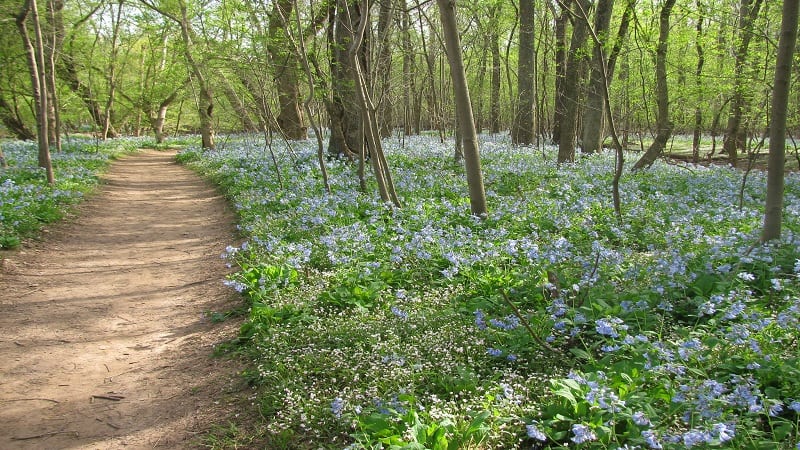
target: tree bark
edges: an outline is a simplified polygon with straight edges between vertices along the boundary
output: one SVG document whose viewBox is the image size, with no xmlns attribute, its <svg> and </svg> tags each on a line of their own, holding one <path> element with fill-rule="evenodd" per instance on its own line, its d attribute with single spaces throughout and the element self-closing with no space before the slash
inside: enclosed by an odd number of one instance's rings
<svg viewBox="0 0 800 450">
<path fill-rule="evenodd" d="M 54 174 L 50 157 L 49 144 L 48 122 L 47 115 L 48 110 L 47 101 L 44 47 L 44 43 L 36 0 L 26 0 L 21 12 L 15 17 L 17 26 L 26 52 L 32 87 L 32 96 L 35 104 L 37 128 L 38 156 L 38 165 L 45 170 L 47 182 L 51 185 L 55 184 Z M 29 16 L 35 36 L 35 46 L 31 41 L 27 27 L 27 20 Z"/>
<path fill-rule="evenodd" d="M 511 134 L 512 142 L 517 145 L 533 145 L 535 131 L 534 116 L 535 94 L 534 86 L 535 82 L 535 61 L 534 34 L 535 22 L 534 0 L 520 0 L 519 18 L 520 28 L 520 42 L 518 50 L 518 102 Z"/>
<path fill-rule="evenodd" d="M 391 85 L 392 57 L 392 46 L 391 39 L 393 26 L 393 22 L 392 18 L 395 10 L 395 0 L 384 0 L 379 3 L 378 31 L 378 52 L 376 70 L 377 72 L 376 77 L 379 83 L 378 89 L 375 95 L 378 100 L 378 104 L 377 119 L 379 123 L 380 136 L 384 138 L 391 136 L 391 131 L 393 126 L 392 105 L 390 93 Z"/>
<path fill-rule="evenodd" d="M 466 171 L 470 197 L 471 214 L 481 217 L 487 215 L 487 206 L 483 181 L 477 135 L 475 127 L 466 75 L 464 69 L 463 60 L 455 13 L 455 0 L 437 0 L 448 61 L 450 66 L 450 72 L 453 83 L 458 120 L 461 127 Z"/>
<path fill-rule="evenodd" d="M 289 26 L 289 18 L 292 14 L 293 4 L 290 0 L 279 0 L 274 3 L 272 12 L 269 17 L 268 32 L 268 43 L 267 48 L 273 68 L 279 106 L 277 121 L 280 131 L 287 139 L 296 140 L 306 139 L 308 135 L 301 107 L 301 98 L 299 86 L 299 65 L 298 58 L 293 46 L 289 45 L 284 29 Z"/>
<path fill-rule="evenodd" d="M 695 46 L 698 58 L 695 73 L 695 81 L 699 91 L 702 85 L 702 73 L 705 61 L 705 56 L 702 42 L 703 32 L 703 26 L 705 19 L 701 0 L 697 0 L 696 4 L 699 16 L 697 20 L 696 29 L 696 41 Z M 702 131 L 702 127 L 703 111 L 701 107 L 702 93 L 698 92 L 698 104 L 695 110 L 694 124 L 692 146 L 692 160 L 695 164 L 699 162 L 700 146 Z"/>
<path fill-rule="evenodd" d="M 56 56 L 61 54 L 63 45 L 63 22 L 62 11 L 65 3 L 61 0 L 48 0 L 46 5 L 47 17 L 47 21 L 46 48 L 47 52 L 46 59 L 46 65 L 48 101 L 48 118 L 49 144 L 54 147 L 59 153 L 62 147 L 61 142 L 61 131 L 62 127 L 61 120 L 59 102 L 56 86 Z"/>
<path fill-rule="evenodd" d="M 362 118 L 362 126 L 364 131 L 365 147 L 360 155 L 362 166 L 367 155 L 367 150 L 369 150 L 370 159 L 379 189 L 380 197 L 383 202 L 390 202 L 397 207 L 401 206 L 393 184 L 387 161 L 383 153 L 377 119 L 375 115 L 376 109 L 369 93 L 365 73 L 365 69 L 362 65 L 361 50 L 364 40 L 366 26 L 369 22 L 369 0 L 362 0 L 360 5 L 359 22 L 359 27 L 348 49 L 350 63 L 354 70 L 354 81 L 358 103 Z"/>
<path fill-rule="evenodd" d="M 553 144 L 560 142 L 561 129 L 564 118 L 566 107 L 564 95 L 564 80 L 566 76 L 567 57 L 566 46 L 566 31 L 569 20 L 569 15 L 567 9 L 573 0 L 566 0 L 562 2 L 562 9 L 561 13 L 555 22 L 555 44 L 556 48 L 555 57 L 555 91 L 552 139 Z"/>
<path fill-rule="evenodd" d="M 738 150 L 744 148 L 746 139 L 745 130 L 740 129 L 745 105 L 745 90 L 748 88 L 744 79 L 744 72 L 747 67 L 746 60 L 749 46 L 753 33 L 753 26 L 762 5 L 762 0 L 742 0 L 740 6 L 739 29 L 740 40 L 734 58 L 734 88 L 727 125 L 723 141 L 723 151 L 728 154 L 730 163 L 735 167 L 738 161 Z"/>
<path fill-rule="evenodd" d="M 349 0 L 338 0 L 331 3 L 331 25 L 328 35 L 331 51 L 330 69 L 331 85 L 331 99 L 329 113 L 331 132 L 328 147 L 328 153 L 332 155 L 344 155 L 349 157 L 362 154 L 364 132 L 362 128 L 361 112 L 357 102 L 352 101 L 357 97 L 356 87 L 354 84 L 355 70 L 349 57 L 349 49 L 353 41 L 353 33 L 360 20 L 360 5 L 355 3 L 348 7 Z M 362 54 L 358 57 L 363 58 L 363 50 Z"/>
<path fill-rule="evenodd" d="M 593 46 L 593 52 L 590 76 L 587 92 L 586 104 L 583 117 L 581 145 L 583 153 L 591 154 L 599 152 L 602 148 L 602 143 L 605 137 L 605 100 L 604 91 L 606 87 L 603 71 L 607 70 L 604 66 L 603 49 L 607 43 L 614 0 L 600 0 L 597 4 L 595 15 L 594 31 L 601 41 Z"/>
<path fill-rule="evenodd" d="M 496 134 L 500 132 L 501 128 L 501 100 L 500 96 L 501 90 L 501 71 L 500 36 L 498 30 L 499 26 L 495 26 L 491 35 L 491 41 L 490 46 L 492 58 L 491 84 L 490 107 L 490 129 L 491 133 Z M 499 5 L 495 14 L 500 15 L 500 9 Z M 498 25 L 495 21 L 494 25 Z"/>
<path fill-rule="evenodd" d="M 772 99 L 767 184 L 767 193 L 763 229 L 760 241 L 765 242 L 780 238 L 782 223 L 784 183 L 784 174 L 787 112 L 792 71 L 793 55 L 797 41 L 798 27 L 798 0 L 785 0 L 783 4 L 781 28 L 773 87 L 773 94 Z"/>
<path fill-rule="evenodd" d="M 109 88 L 108 96 L 103 115 L 103 125 L 102 140 L 108 139 L 110 130 L 112 109 L 117 87 L 117 78 L 116 67 L 118 52 L 118 39 L 123 6 L 124 0 L 119 0 L 117 12 L 115 17 L 112 10 L 111 26 L 112 24 L 112 35 L 110 57 L 110 61 L 108 69 L 107 80 Z"/>
<path fill-rule="evenodd" d="M 637 170 L 650 167 L 662 153 L 672 132 L 673 126 L 669 116 L 669 101 L 666 65 L 671 12 L 676 0 L 666 0 L 661 9 L 659 21 L 659 37 L 656 58 L 656 71 L 657 133 L 655 139 L 648 149 L 633 166 L 632 170 Z"/>
<path fill-rule="evenodd" d="M 574 161 L 575 156 L 577 125 L 578 123 L 579 87 L 584 59 L 581 50 L 585 43 L 588 33 L 588 25 L 582 20 L 576 20 L 574 24 L 566 67 L 566 75 L 563 80 L 564 115 L 561 124 L 558 155 L 557 160 L 559 164 Z M 586 12 L 589 7 L 589 0 L 575 0 L 576 7 Z"/>
</svg>

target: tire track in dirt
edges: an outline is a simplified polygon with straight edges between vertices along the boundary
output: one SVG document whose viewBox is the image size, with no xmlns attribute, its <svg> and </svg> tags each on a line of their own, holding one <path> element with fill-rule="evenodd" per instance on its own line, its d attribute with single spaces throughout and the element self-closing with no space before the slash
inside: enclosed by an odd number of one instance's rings
<svg viewBox="0 0 800 450">
<path fill-rule="evenodd" d="M 220 282 L 227 270 L 219 256 L 226 245 L 234 241 L 233 215 L 218 192 L 198 176 L 174 161 L 174 153 L 148 151 L 116 161 L 105 178 L 101 190 L 79 207 L 76 219 L 56 225 L 42 241 L 32 243 L 21 251 L 0 253 L 0 416 L 0 449 L 27 449 L 193 448 L 199 435 L 214 423 L 224 423 L 246 394 L 233 360 L 210 357 L 215 345 L 234 336 L 237 324 L 230 321 L 215 325 L 208 320 L 208 311 L 227 311 L 241 304 Z"/>
</svg>

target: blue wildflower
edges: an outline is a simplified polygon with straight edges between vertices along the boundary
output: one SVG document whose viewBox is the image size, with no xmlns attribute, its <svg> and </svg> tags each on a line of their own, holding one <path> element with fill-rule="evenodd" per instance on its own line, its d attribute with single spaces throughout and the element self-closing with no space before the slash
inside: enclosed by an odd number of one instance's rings
<svg viewBox="0 0 800 450">
<path fill-rule="evenodd" d="M 484 314 L 482 310 L 479 309 L 474 312 L 475 319 L 475 323 L 478 329 L 481 330 L 485 330 L 488 328 L 487 327 Z"/>
<path fill-rule="evenodd" d="M 792 410 L 797 413 L 800 413 L 800 401 L 793 401 L 789 404 L 788 408 Z"/>
<path fill-rule="evenodd" d="M 528 437 L 540 441 L 546 441 L 547 437 L 538 427 L 535 422 L 526 426 L 526 429 Z"/>
<path fill-rule="evenodd" d="M 499 357 L 502 356 L 503 352 L 502 350 L 494 348 L 488 348 L 487 351 L 488 354 L 495 357 Z"/>
<path fill-rule="evenodd" d="M 404 320 L 408 318 L 408 313 L 405 312 L 396 306 L 392 306 L 391 309 L 392 314 L 401 319 Z"/>
<path fill-rule="evenodd" d="M 648 426 L 651 424 L 650 419 L 646 417 L 645 413 L 641 411 L 637 411 L 632 415 L 632 419 L 635 424 L 641 426 Z"/>
<path fill-rule="evenodd" d="M 571 430 L 574 435 L 571 439 L 574 443 L 579 444 L 590 441 L 593 441 L 597 439 L 597 437 L 593 431 L 587 426 L 582 424 L 573 424 Z"/>
<path fill-rule="evenodd" d="M 344 407 L 345 404 L 343 399 L 339 397 L 337 397 L 332 401 L 331 406 L 331 410 L 333 415 L 337 418 L 341 418 Z"/>
<path fill-rule="evenodd" d="M 663 448 L 662 444 L 658 440 L 656 435 L 653 431 L 649 430 L 642 431 L 642 436 L 645 440 L 645 444 L 646 443 L 650 449 L 659 450 Z"/>
</svg>

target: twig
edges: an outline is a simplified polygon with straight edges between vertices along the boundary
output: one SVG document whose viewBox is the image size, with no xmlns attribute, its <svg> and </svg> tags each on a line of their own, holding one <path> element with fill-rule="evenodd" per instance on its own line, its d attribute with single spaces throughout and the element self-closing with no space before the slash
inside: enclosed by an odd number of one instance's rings
<svg viewBox="0 0 800 450">
<path fill-rule="evenodd" d="M 105 421 L 99 418 L 96 418 L 97 421 L 104 424 L 109 426 L 110 427 L 118 430 L 122 428 L 123 427 L 114 424 L 110 422 Z"/>
<path fill-rule="evenodd" d="M 516 317 L 520 320 L 531 336 L 539 345 L 548 350 L 554 353 L 562 353 L 562 352 L 549 345 L 546 341 L 542 340 L 540 336 L 534 331 L 527 320 L 522 314 L 520 310 L 513 304 L 505 291 L 501 290 L 500 292 L 504 300 L 512 309 Z"/>
<path fill-rule="evenodd" d="M 119 401 L 125 398 L 124 396 L 112 394 L 107 394 L 109 395 L 92 395 L 91 398 L 92 402 L 95 399 L 102 399 L 114 401 Z"/>
<path fill-rule="evenodd" d="M 77 437 L 79 433 L 76 431 L 56 431 L 52 432 L 49 432 L 36 435 L 19 437 L 15 436 L 10 439 L 14 440 L 29 440 L 53 436 L 61 434 L 72 434 Z"/>
<path fill-rule="evenodd" d="M 21 398 L 17 399 L 14 399 L 2 400 L 2 402 L 10 402 L 29 401 L 46 401 L 54 403 L 61 403 L 58 401 L 53 399 L 45 398 Z"/>
</svg>

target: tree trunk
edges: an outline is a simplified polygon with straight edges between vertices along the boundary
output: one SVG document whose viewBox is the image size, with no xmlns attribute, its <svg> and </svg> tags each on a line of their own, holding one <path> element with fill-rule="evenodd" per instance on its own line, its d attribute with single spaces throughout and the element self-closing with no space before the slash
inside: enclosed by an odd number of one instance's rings
<svg viewBox="0 0 800 450">
<path fill-rule="evenodd" d="M 563 80 L 564 117 L 561 124 L 559 140 L 558 163 L 573 162 L 575 157 L 576 138 L 579 110 L 578 112 L 579 98 L 579 87 L 584 59 L 582 49 L 586 41 L 588 30 L 587 24 L 582 20 L 576 20 L 574 24 L 566 68 L 566 75 Z M 589 0 L 575 0 L 575 6 L 586 12 L 589 7 Z"/>
<path fill-rule="evenodd" d="M 404 9 L 401 20 L 402 34 L 403 58 L 403 82 L 405 95 L 403 95 L 403 107 L 404 111 L 403 128 L 404 136 L 411 135 L 414 129 L 413 124 L 413 106 L 410 100 L 415 97 L 415 82 L 413 73 L 414 65 L 414 56 L 412 49 L 410 35 L 410 15 L 404 3 Z"/>
<path fill-rule="evenodd" d="M 637 170 L 650 167 L 662 153 L 672 132 L 673 126 L 669 116 L 669 101 L 666 66 L 667 52 L 667 45 L 670 28 L 670 14 L 676 0 L 666 0 L 661 8 L 659 23 L 659 37 L 656 58 L 656 78 L 657 126 L 658 130 L 655 139 L 648 149 L 633 166 L 632 170 Z"/>
<path fill-rule="evenodd" d="M 473 215 L 484 217 L 487 213 L 487 207 L 478 144 L 466 75 L 464 69 L 463 60 L 455 13 L 455 0 L 437 0 L 446 50 L 455 96 L 456 108 L 461 128 L 466 171 L 469 190 L 471 211 Z"/>
<path fill-rule="evenodd" d="M 748 88 L 744 79 L 744 72 L 747 68 L 746 61 L 749 46 L 753 33 L 753 26 L 762 5 L 762 0 L 741 0 L 739 22 L 739 32 L 740 40 L 734 58 L 734 88 L 727 125 L 723 141 L 723 151 L 728 154 L 730 163 L 735 167 L 738 161 L 738 149 L 744 149 L 746 137 L 745 131 L 741 127 L 742 118 L 745 105 L 745 92 Z"/>
<path fill-rule="evenodd" d="M 609 32 L 614 0 L 600 0 L 597 4 L 595 15 L 594 31 L 601 41 L 593 46 L 593 52 L 590 76 L 587 92 L 586 104 L 583 117 L 581 145 L 583 153 L 598 153 L 602 148 L 602 143 L 605 137 L 605 78 L 603 73 L 606 69 L 604 65 L 603 49 L 606 45 Z"/>
<path fill-rule="evenodd" d="M 378 186 L 382 202 L 390 202 L 397 207 L 401 206 L 393 184 L 390 171 L 382 149 L 377 120 L 375 116 L 376 109 L 369 94 L 365 74 L 365 69 L 362 65 L 362 53 L 361 48 L 363 44 L 366 26 L 369 22 L 369 0 L 361 0 L 359 16 L 359 27 L 348 50 L 351 65 L 354 69 L 354 76 L 353 80 L 362 117 L 362 126 L 364 131 L 365 145 L 360 155 L 362 164 L 367 156 L 366 150 L 368 149 L 371 162 Z"/>
<path fill-rule="evenodd" d="M 521 0 L 519 13 L 520 33 L 520 39 L 518 61 L 518 102 L 511 134 L 512 142 L 517 145 L 533 145 L 535 131 L 534 116 L 535 94 L 534 85 L 535 81 L 534 38 L 535 20 L 534 0 Z"/>
<path fill-rule="evenodd" d="M 185 1 L 181 0 L 179 4 L 181 16 L 173 19 L 177 21 L 181 29 L 181 34 L 185 45 L 184 50 L 184 55 L 192 73 L 194 81 L 198 84 L 199 95 L 198 104 L 198 112 L 200 120 L 200 127 L 202 146 L 203 150 L 213 150 L 215 147 L 213 121 L 212 122 L 214 103 L 214 98 L 208 81 L 202 69 L 200 64 L 195 58 L 193 54 L 193 41 L 194 33 L 187 13 L 187 9 Z"/>
<path fill-rule="evenodd" d="M 781 29 L 773 88 L 771 115 L 767 191 L 763 231 L 760 240 L 764 242 L 780 238 L 782 222 L 784 182 L 784 174 L 787 112 L 792 71 L 793 55 L 797 39 L 798 29 L 798 0 L 785 0 L 783 4 Z"/>
<path fill-rule="evenodd" d="M 556 19 L 555 26 L 555 44 L 556 48 L 555 57 L 555 91 L 552 139 L 553 143 L 558 143 L 560 139 L 562 123 L 564 119 L 566 107 L 564 95 L 564 80 L 566 76 L 567 57 L 566 46 L 566 29 L 569 22 L 569 15 L 566 9 L 568 8 L 572 0 L 567 0 L 562 2 L 562 10 L 560 16 Z"/>
<path fill-rule="evenodd" d="M 118 53 L 118 40 L 123 4 L 124 0 L 119 0 L 116 17 L 112 14 L 111 22 L 112 28 L 112 35 L 110 57 L 107 79 L 109 90 L 103 116 L 103 127 L 102 140 L 108 139 L 111 121 L 111 114 L 117 87 L 117 80 L 116 65 Z"/>
<path fill-rule="evenodd" d="M 353 33 L 360 20 L 360 4 L 354 4 L 348 7 L 348 0 L 338 0 L 331 3 L 332 15 L 328 37 L 330 41 L 331 55 L 330 67 L 331 87 L 331 107 L 329 112 L 331 132 L 328 148 L 328 153 L 332 155 L 344 155 L 349 157 L 362 154 L 364 132 L 362 128 L 361 111 L 357 103 L 352 100 L 357 97 L 356 87 L 353 81 L 356 77 L 348 51 L 353 41 Z M 363 49 L 362 53 L 359 57 L 363 58 Z"/>
<path fill-rule="evenodd" d="M 496 134 L 500 132 L 501 128 L 501 116 L 500 118 L 501 100 L 500 96 L 501 90 L 501 71 L 500 36 L 498 30 L 499 26 L 495 26 L 492 31 L 490 46 L 492 57 L 491 85 L 490 108 L 490 129 L 491 133 Z M 500 15 L 500 6 L 497 7 L 496 15 Z M 495 20 L 494 25 L 499 25 Z"/>
<path fill-rule="evenodd" d="M 382 0 L 379 5 L 378 34 L 378 58 L 376 68 L 379 87 L 375 95 L 378 100 L 378 104 L 377 119 L 379 123 L 380 135 L 383 138 L 391 136 L 391 131 L 393 127 L 392 104 L 390 95 L 391 83 L 392 59 L 392 44 L 391 39 L 392 33 L 393 17 L 395 9 L 395 0 Z"/>
<path fill-rule="evenodd" d="M 48 120 L 49 142 L 59 153 L 61 150 L 61 131 L 62 127 L 60 113 L 59 100 L 56 87 L 56 55 L 62 53 L 63 35 L 59 33 L 63 30 L 63 21 L 62 12 L 64 5 L 63 0 L 48 0 L 46 7 L 48 24 L 46 38 L 46 48 L 47 52 L 46 63 L 48 102 L 49 109 L 48 114 Z"/>
<path fill-rule="evenodd" d="M 277 121 L 280 131 L 287 139 L 296 140 L 306 139 L 308 135 L 301 107 L 301 98 L 299 86 L 299 63 L 294 47 L 287 42 L 285 28 L 289 26 L 289 18 L 292 14 L 293 4 L 290 0 L 279 0 L 274 3 L 272 12 L 269 17 L 268 32 L 269 38 L 267 47 L 273 67 L 279 106 Z"/>
<path fill-rule="evenodd" d="M 53 185 L 55 181 L 50 155 L 48 137 L 49 139 L 47 114 L 48 110 L 47 100 L 44 48 L 44 43 L 37 5 L 35 0 L 26 0 L 22 10 L 16 17 L 16 22 L 26 53 L 32 86 L 32 95 L 36 110 L 38 153 L 38 159 L 39 167 L 44 168 L 48 184 Z M 30 16 L 35 36 L 35 47 L 29 36 L 27 26 L 27 19 Z"/>
<path fill-rule="evenodd" d="M 705 18 L 701 1 L 697 0 L 696 4 L 699 15 L 696 26 L 696 41 L 695 46 L 698 58 L 695 73 L 695 81 L 698 88 L 698 93 L 697 106 L 695 110 L 694 124 L 692 146 L 692 160 L 695 164 L 699 162 L 701 135 L 702 135 L 702 127 L 703 111 L 701 105 L 702 97 L 702 73 L 705 61 L 705 56 L 702 43 L 703 31 L 703 26 Z"/>
</svg>

